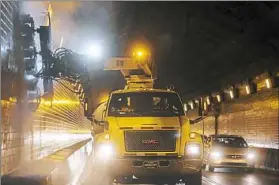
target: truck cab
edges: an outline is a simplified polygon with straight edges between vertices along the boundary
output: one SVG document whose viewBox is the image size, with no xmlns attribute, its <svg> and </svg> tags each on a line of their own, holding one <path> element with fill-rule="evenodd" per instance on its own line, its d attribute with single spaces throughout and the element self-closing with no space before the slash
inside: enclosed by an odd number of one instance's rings
<svg viewBox="0 0 279 185">
<path fill-rule="evenodd" d="M 202 138 L 190 132 L 190 121 L 184 112 L 180 97 L 175 91 L 168 89 L 153 89 L 152 79 L 147 75 L 139 75 L 135 76 L 131 75 L 127 78 L 127 85 L 124 89 L 114 91 L 111 93 L 104 110 L 98 112 L 100 118 L 101 114 L 101 120 L 97 120 L 94 115 L 94 124 L 103 127 L 103 132 L 94 134 L 94 145 L 95 165 L 99 172 L 112 180 L 107 183 L 111 184 L 113 180 L 121 183 L 121 179 L 135 177 L 138 179 L 159 179 L 165 181 L 162 183 L 174 184 L 181 182 L 193 185 L 201 185 L 201 174 L 203 154 Z M 132 72 L 123 66 L 124 71 L 123 74 Z M 141 64 L 138 68 L 144 68 Z M 129 62 L 130 67 L 132 61 Z"/>
<path fill-rule="evenodd" d="M 161 178 L 172 179 L 174 184 L 181 180 L 197 184 L 201 184 L 202 146 L 202 142 L 200 137 L 191 137 L 189 120 L 185 115 L 180 98 L 176 92 L 166 90 L 144 89 L 134 89 L 130 90 L 119 90 L 112 93 L 111 94 L 105 110 L 102 114 L 103 116 L 102 120 L 95 120 L 96 124 L 104 128 L 103 132 L 96 134 L 94 147 L 96 160 L 101 166 L 106 168 L 106 172 L 112 179 L 118 179 L 124 177 L 157 177 Z"/>
</svg>

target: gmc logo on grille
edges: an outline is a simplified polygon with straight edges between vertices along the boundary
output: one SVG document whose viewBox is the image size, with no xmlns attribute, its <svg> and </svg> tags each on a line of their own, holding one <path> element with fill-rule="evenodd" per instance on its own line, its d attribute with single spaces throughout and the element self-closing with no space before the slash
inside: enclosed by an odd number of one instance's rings
<svg viewBox="0 0 279 185">
<path fill-rule="evenodd" d="M 144 144 L 159 144 L 159 140 L 151 139 L 147 140 L 142 140 L 141 143 Z"/>
</svg>

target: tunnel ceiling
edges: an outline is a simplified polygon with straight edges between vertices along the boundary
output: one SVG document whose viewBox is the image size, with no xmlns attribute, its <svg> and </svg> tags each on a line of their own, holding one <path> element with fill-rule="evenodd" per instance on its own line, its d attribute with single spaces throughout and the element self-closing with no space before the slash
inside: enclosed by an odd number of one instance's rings
<svg viewBox="0 0 279 185">
<path fill-rule="evenodd" d="M 75 50 L 80 48 L 84 42 L 92 38 L 106 38 L 109 42 L 111 55 L 123 55 L 125 50 L 132 41 L 138 38 L 145 38 L 152 44 L 155 61 L 157 65 L 159 78 L 156 83 L 158 87 L 164 87 L 172 83 L 185 98 L 212 91 L 233 83 L 241 81 L 248 77 L 260 73 L 265 69 L 272 69 L 273 65 L 277 65 L 279 44 L 278 40 L 279 26 L 279 8 L 277 2 L 100 2 L 87 2 L 80 2 L 72 12 L 72 17 L 65 13 L 64 2 L 59 5 L 53 4 L 53 8 L 61 8 L 56 10 L 56 18 L 60 19 L 61 24 L 58 30 L 61 35 L 54 39 L 60 41 L 62 34 L 65 38 L 65 47 Z M 109 83 L 112 77 L 109 75 L 96 82 L 110 89 Z M 124 80 L 117 76 L 113 88 L 121 88 Z"/>
<path fill-rule="evenodd" d="M 129 40 L 134 39 L 138 36 L 144 36 L 152 43 L 156 53 L 154 53 L 159 75 L 158 85 L 174 84 L 179 92 L 185 95 L 204 93 L 222 87 L 227 83 L 231 83 L 250 75 L 261 72 L 261 70 L 270 68 L 274 64 L 278 57 L 279 42 L 278 41 L 279 12 L 278 3 L 272 2 L 180 2 L 123 2 L 117 4 L 117 26 L 118 34 L 122 36 L 119 43 L 129 43 Z M 235 74 L 235 79 L 232 74 Z"/>
</svg>

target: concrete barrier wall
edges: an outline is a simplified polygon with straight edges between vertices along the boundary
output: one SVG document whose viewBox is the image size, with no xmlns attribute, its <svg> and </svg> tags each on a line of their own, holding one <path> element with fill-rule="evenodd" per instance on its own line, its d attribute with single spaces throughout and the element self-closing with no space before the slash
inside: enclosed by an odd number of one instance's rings
<svg viewBox="0 0 279 185">
<path fill-rule="evenodd" d="M 278 164 L 279 142 L 279 122 L 278 118 L 279 114 L 278 101 L 279 92 L 278 88 L 274 88 L 266 91 L 261 92 L 227 102 L 222 103 L 221 108 L 221 114 L 218 120 L 218 130 L 219 134 L 231 134 L 240 135 L 244 137 L 247 141 L 249 145 L 253 147 L 257 152 L 259 157 L 257 165 L 259 168 L 278 169 L 278 165 L 276 166 L 275 164 L 276 160 Z M 214 134 L 215 130 L 215 119 L 213 116 L 209 116 L 204 120 L 205 132 L 206 135 Z M 191 129 L 196 132 L 202 133 L 203 121 L 197 123 L 192 125 Z M 194 115 L 193 113 L 188 115 Z"/>
<path fill-rule="evenodd" d="M 72 92 L 63 86 L 55 83 L 54 99 L 52 103 L 47 101 L 42 100 L 41 104 L 35 112 L 30 111 L 27 105 L 25 104 L 20 105 L 13 101 L 1 101 L 2 117 L 1 121 L 2 127 L 1 133 L 2 141 L 1 151 L 2 155 L 1 162 L 1 175 L 9 173 L 18 168 L 20 165 L 33 160 L 37 160 L 54 152 L 60 149 L 90 137 L 90 130 L 91 126 L 89 121 L 83 115 L 83 108 L 80 103 L 78 97 Z"/>
<path fill-rule="evenodd" d="M 17 23 L 18 19 L 18 15 L 22 10 L 22 3 L 14 1 L 1 1 L 1 14 L 0 18 L 1 22 L 1 40 L 0 44 L 1 48 L 0 58 L 6 61 L 1 63 L 1 82 L 6 82 L 1 84 L 1 137 L 2 141 L 1 146 L 1 175 L 12 172 L 20 166 L 28 162 L 42 158 L 62 148 L 73 144 L 90 137 L 90 123 L 83 115 L 83 108 L 80 103 L 78 98 L 72 91 L 57 83 L 54 84 L 54 100 L 50 102 L 42 99 L 38 108 L 34 105 L 27 104 L 26 96 L 32 96 L 26 92 L 26 85 L 23 79 L 24 66 L 19 39 L 15 39 L 19 30 Z M 41 11 L 45 11 L 43 7 L 32 7 L 36 13 L 33 12 L 39 21 L 43 16 L 39 15 Z M 38 57 L 37 66 L 39 71 L 41 64 L 40 57 Z M 7 48 L 12 51 L 10 58 L 7 58 Z M 71 87 L 71 83 L 63 82 L 66 86 Z M 24 100 L 19 102 L 15 97 Z M 36 22 L 37 26 L 44 23 Z M 26 13 L 30 13 L 29 8 Z M 41 92 L 44 89 L 40 87 Z M 40 82 L 38 86 L 42 86 Z M 37 43 L 37 37 L 35 39 Z"/>
<path fill-rule="evenodd" d="M 279 101 L 278 96 L 279 91 L 277 87 L 263 92 L 261 92 L 237 99 L 230 101 L 222 103 L 221 108 L 221 114 L 218 120 L 218 132 L 221 134 L 234 134 L 243 136 L 251 146 L 263 148 L 270 148 L 279 149 L 279 124 L 278 113 L 279 109 L 278 102 Z M 204 119 L 205 127 L 205 134 L 214 134 L 215 124 L 215 118 L 211 116 Z M 202 133 L 202 121 L 201 121 L 191 126 L 192 130 L 198 132 Z"/>
<path fill-rule="evenodd" d="M 264 169 L 269 170 L 275 171 L 279 172 L 279 150 L 275 149 L 259 148 L 254 148 L 255 152 L 256 151 L 258 158 L 256 166 L 256 168 Z"/>
<path fill-rule="evenodd" d="M 22 166 L 18 169 L 12 173 L 2 176 L 1 184 L 6 185 L 16 184 L 37 185 L 51 185 L 74 184 L 81 184 L 83 178 L 82 177 L 85 168 L 92 163 L 88 162 L 92 156 L 92 139 L 81 141 L 75 144 L 62 149 L 54 153 L 39 160 L 33 161 L 29 163 Z"/>
<path fill-rule="evenodd" d="M 53 171 L 49 174 L 47 184 L 50 185 L 73 184 L 80 184 L 82 179 L 82 175 L 90 157 L 92 153 L 93 149 L 93 144 L 91 139 L 90 141 L 86 141 L 80 144 L 85 144 L 83 145 L 76 145 L 76 147 L 69 147 L 68 151 L 74 151 L 70 154 L 72 155 L 65 156 L 65 160 L 61 162 L 61 164 Z M 92 164 L 91 162 L 89 165 Z"/>
</svg>

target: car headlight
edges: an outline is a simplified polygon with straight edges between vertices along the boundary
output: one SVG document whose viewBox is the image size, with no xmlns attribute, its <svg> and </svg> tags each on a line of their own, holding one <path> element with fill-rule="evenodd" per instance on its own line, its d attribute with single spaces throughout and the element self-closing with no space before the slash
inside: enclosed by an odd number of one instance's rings
<svg viewBox="0 0 279 185">
<path fill-rule="evenodd" d="M 210 157 L 215 160 L 217 160 L 221 158 L 222 157 L 222 153 L 219 151 L 213 151 L 210 153 Z"/>
<path fill-rule="evenodd" d="M 248 152 L 247 157 L 248 160 L 255 160 L 256 156 L 257 155 L 253 152 Z"/>
<path fill-rule="evenodd" d="M 96 150 L 97 150 L 96 153 L 98 158 L 101 159 L 106 159 L 111 158 L 114 154 L 114 149 L 112 145 L 110 144 L 102 144 L 98 146 Z"/>
<path fill-rule="evenodd" d="M 191 144 L 187 144 L 186 147 L 185 152 L 188 157 L 199 157 L 201 154 L 201 149 L 200 144 L 192 143 Z"/>
</svg>

